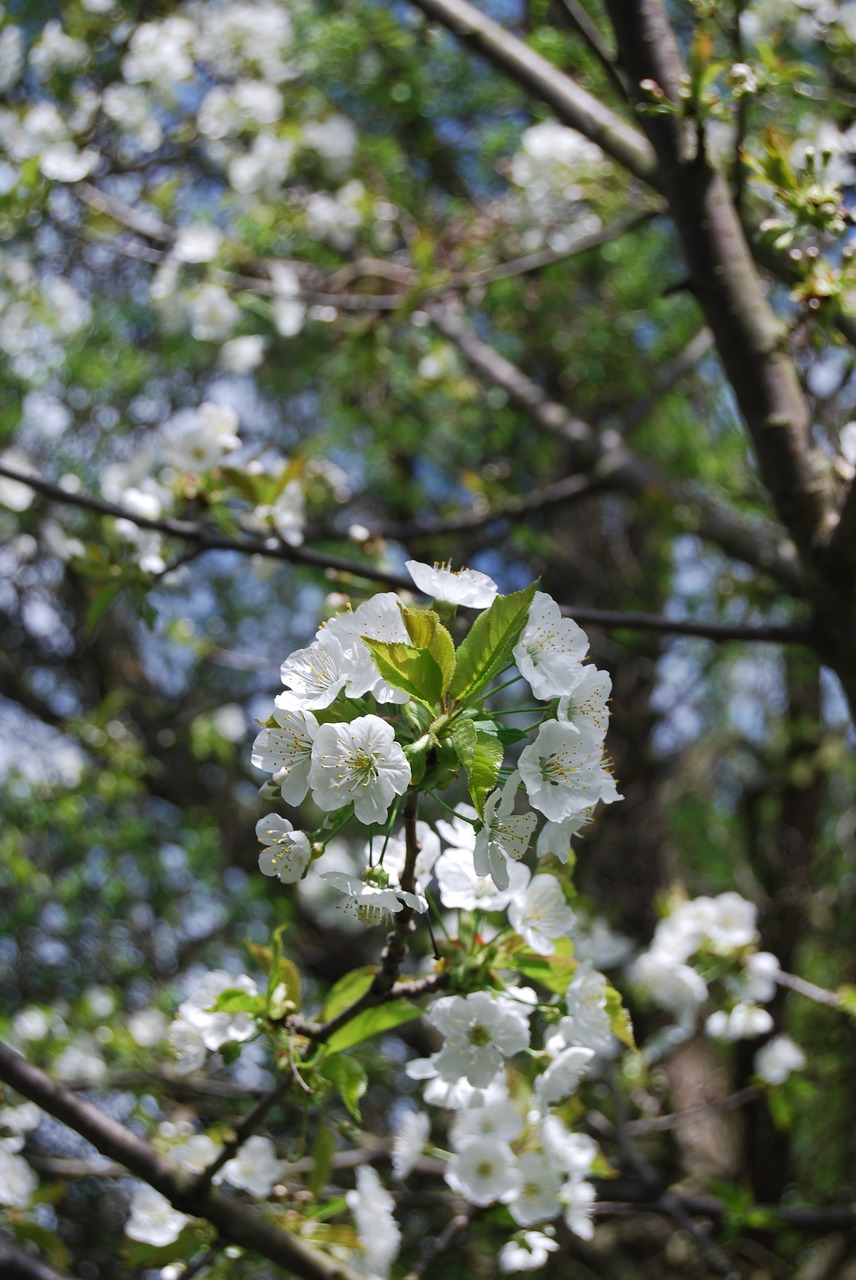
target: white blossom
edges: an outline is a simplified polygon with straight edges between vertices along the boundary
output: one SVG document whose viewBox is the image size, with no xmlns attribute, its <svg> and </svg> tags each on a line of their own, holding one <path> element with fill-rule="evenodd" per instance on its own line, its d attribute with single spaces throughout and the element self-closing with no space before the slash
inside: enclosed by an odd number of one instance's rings
<svg viewBox="0 0 856 1280">
<path fill-rule="evenodd" d="M 473 861 L 473 850 L 475 837 L 473 832 L 472 846 L 468 849 L 465 845 L 444 850 L 436 864 L 435 871 L 442 904 L 449 909 L 498 911 L 504 909 L 524 891 L 529 883 L 531 874 L 528 868 L 520 863 L 510 863 L 507 867 L 509 880 L 507 888 L 500 891 L 491 875 L 481 876 L 476 872 Z M 438 822 L 438 828 L 452 825 Z"/>
<path fill-rule="evenodd" d="M 465 996 L 446 996 L 436 1001 L 426 1017 L 445 1037 L 444 1047 L 432 1056 L 432 1061 L 440 1075 L 446 1080 L 456 1080 L 464 1076 L 475 1087 L 486 1087 L 501 1068 L 504 1059 L 526 1048 L 529 1043 L 529 1020 L 519 1011 L 499 1002 L 486 992 L 482 991 Z"/>
<path fill-rule="evenodd" d="M 323 873 L 320 878 L 346 896 L 343 909 L 355 915 L 367 925 L 378 925 L 389 919 L 391 913 L 397 913 L 406 907 L 424 914 L 428 908 L 427 900 L 420 894 L 415 894 L 387 884 L 373 882 L 372 877 L 382 881 L 388 879 L 383 871 L 376 869 L 367 871 L 365 879 L 338 872 Z"/>
<path fill-rule="evenodd" d="M 182 1075 L 195 1070 L 204 1062 L 207 1050 L 215 1051 L 227 1043 L 244 1041 L 254 1034 L 256 1027 L 254 1019 L 245 1012 L 216 1012 L 212 1007 L 221 993 L 228 989 L 238 989 L 250 995 L 258 995 L 256 983 L 245 974 L 234 977 L 224 970 L 213 970 L 202 975 L 191 984 L 187 997 L 179 1006 L 177 1015 L 169 1029 L 169 1042 L 178 1060 L 176 1068 Z"/>
<path fill-rule="evenodd" d="M 264 358 L 265 340 L 262 335 L 250 334 L 231 339 L 224 344 L 219 353 L 219 363 L 227 372 L 235 374 L 247 374 L 252 372 L 262 364 Z"/>
<path fill-rule="evenodd" d="M 538 591 L 534 596 L 526 624 L 513 651 L 515 662 L 537 698 L 548 699 L 571 694 L 583 676 L 582 660 L 588 651 L 588 639 L 585 633 L 572 619 L 563 617 L 559 605 L 546 593 Z"/>
<path fill-rule="evenodd" d="M 430 1118 L 426 1112 L 418 1111 L 407 1111 L 397 1126 L 393 1139 L 392 1150 L 392 1164 L 394 1176 L 398 1182 L 406 1179 L 418 1160 L 429 1137 L 431 1126 Z"/>
<path fill-rule="evenodd" d="M 355 699 L 369 693 L 379 702 L 401 703 L 409 700 L 409 695 L 384 681 L 368 647 L 363 641 L 363 637 L 388 643 L 410 643 L 410 638 L 403 620 L 399 597 L 394 593 L 378 593 L 358 606 L 353 612 L 343 612 L 331 619 L 318 633 L 318 639 L 332 635 L 339 641 L 346 656 L 347 671 L 346 692 Z"/>
<path fill-rule="evenodd" d="M 25 483 L 0 475 L 0 505 L 19 513 L 29 509 L 35 497 L 35 491 Z M 35 475 L 35 469 L 23 451 L 13 445 L 0 454 L 0 463 L 22 475 L 29 473 Z"/>
<path fill-rule="evenodd" d="M 738 986 L 741 998 L 755 1003 L 764 1004 L 772 1000 L 777 989 L 775 975 L 780 974 L 780 966 L 777 957 L 768 951 L 749 953 L 744 960 L 744 971 Z"/>
<path fill-rule="evenodd" d="M 453 1156 L 446 1168 L 445 1181 L 471 1203 L 482 1206 L 498 1201 L 505 1202 L 511 1201 L 518 1195 L 522 1185 L 522 1179 L 513 1152 L 507 1143 L 487 1138 L 474 1138 L 467 1142 Z"/>
<path fill-rule="evenodd" d="M 707 998 L 708 993 L 706 984 L 701 976 L 692 968 L 684 963 L 677 962 L 672 954 L 655 946 L 637 957 L 630 969 L 630 978 L 643 989 L 654 1003 L 674 1014 L 683 1025 L 694 1019 L 699 1007 Z"/>
<path fill-rule="evenodd" d="M 190 1220 L 187 1216 L 175 1209 L 165 1197 L 147 1184 L 137 1183 L 132 1194 L 130 1208 L 131 1212 L 123 1230 L 132 1239 L 156 1246 L 169 1245 L 177 1240 L 183 1228 Z"/>
<path fill-rule="evenodd" d="M 545 1154 L 556 1167 L 573 1177 L 582 1178 L 587 1176 L 591 1170 L 598 1153 L 598 1144 L 587 1134 L 569 1131 L 557 1115 L 548 1114 L 542 1119 L 540 1135 L 542 1148 Z"/>
<path fill-rule="evenodd" d="M 439 837 L 427 823 L 420 820 L 416 824 L 416 837 L 419 847 L 414 866 L 414 875 L 417 883 L 426 883 L 440 854 L 440 844 Z M 388 839 L 383 855 L 383 867 L 390 877 L 391 883 L 397 883 L 405 866 L 407 850 L 405 833 L 399 832 Z"/>
<path fill-rule="evenodd" d="M 199 1175 L 216 1159 L 222 1150 L 221 1146 L 206 1134 L 193 1134 L 182 1142 L 172 1147 L 169 1152 L 170 1159 L 181 1169 L 188 1173 Z"/>
<path fill-rule="evenodd" d="M 580 963 L 565 996 L 567 1015 L 560 1020 L 557 1029 L 557 1034 L 566 1046 L 582 1046 L 598 1051 L 604 1048 L 611 1042 L 612 1034 L 609 1015 L 606 1008 L 606 980 L 602 974 L 593 970 L 589 961 Z"/>
<path fill-rule="evenodd" d="M 550 855 L 555 856 L 562 864 L 568 864 L 570 857 L 572 838 L 591 820 L 592 810 L 583 809 L 562 821 L 549 821 L 545 822 L 537 838 L 536 849 L 539 859 Z"/>
<path fill-rule="evenodd" d="M 191 333 L 196 340 L 222 342 L 229 337 L 240 316 L 240 311 L 223 286 L 212 283 L 203 283 L 191 294 L 190 307 Z"/>
<path fill-rule="evenodd" d="M 482 1106 L 462 1108 L 457 1115 L 451 1131 L 455 1146 L 460 1147 L 473 1138 L 489 1138 L 511 1143 L 520 1137 L 524 1130 L 525 1121 L 519 1110 L 510 1102 L 504 1089 L 501 1096 L 494 1102 L 485 1101 Z M 488 1094 L 493 1088 L 492 1084 L 488 1089 Z"/>
<path fill-rule="evenodd" d="M 547 874 L 540 874 L 533 877 L 522 895 L 515 895 L 509 907 L 509 920 L 516 933 L 520 935 L 531 949 L 542 955 L 552 955 L 555 949 L 555 939 L 569 936 L 574 925 L 574 913 L 566 903 L 560 884 L 554 876 Z"/>
<path fill-rule="evenodd" d="M 231 407 L 209 401 L 201 404 L 192 414 L 176 417 L 166 424 L 163 432 L 167 456 L 171 464 L 181 471 L 206 471 L 219 464 L 225 456 L 239 447 L 240 440 L 237 434 L 239 422 L 238 415 Z"/>
<path fill-rule="evenodd" d="M 365 715 L 345 724 L 326 724 L 319 727 L 313 746 L 309 778 L 314 802 L 325 812 L 337 810 L 353 801 L 356 819 L 366 824 L 385 821 L 392 798 L 406 791 L 411 779 L 411 771 L 403 750 L 395 741 L 392 726 L 378 716 Z"/>
<path fill-rule="evenodd" d="M 435 563 L 433 567 L 414 560 L 407 560 L 405 566 L 418 589 L 428 596 L 452 604 L 483 610 L 492 603 L 498 592 L 497 584 L 485 574 L 471 569 L 452 570 L 451 563 Z"/>
<path fill-rule="evenodd" d="M 518 861 L 526 854 L 538 817 L 532 812 L 515 816 L 513 810 L 521 775 L 514 771 L 502 788 L 495 789 L 485 800 L 482 829 L 476 833 L 473 860 L 476 874 L 481 877 L 490 875 L 500 890 L 507 889 L 509 885 L 508 859 Z"/>
<path fill-rule="evenodd" d="M 23 49 L 23 33 L 20 27 L 13 25 L 7 25 L 0 33 L 0 93 L 6 93 L 19 79 L 24 64 Z"/>
<path fill-rule="evenodd" d="M 563 1186 L 561 1193 L 561 1199 L 565 1207 L 564 1220 L 569 1229 L 582 1239 L 589 1240 L 593 1238 L 594 1230 L 592 1219 L 592 1209 L 596 1199 L 596 1191 L 591 1183 L 572 1179 Z"/>
<path fill-rule="evenodd" d="M 247 1191 L 258 1198 L 267 1198 L 282 1175 L 283 1166 L 281 1161 L 276 1157 L 274 1145 L 269 1138 L 259 1135 L 252 1135 L 242 1144 L 237 1154 L 223 1166 L 222 1173 L 223 1180 L 235 1187 Z"/>
<path fill-rule="evenodd" d="M 0 1205 L 18 1208 L 27 1208 L 38 1186 L 38 1177 L 25 1159 L 9 1150 L 4 1144 L 0 1142 Z"/>
<path fill-rule="evenodd" d="M 563 1181 L 561 1174 L 538 1152 L 526 1152 L 518 1157 L 518 1170 L 522 1178 L 522 1186 L 508 1206 L 510 1213 L 518 1224 L 525 1227 L 557 1217 L 561 1210 L 559 1195 Z"/>
<path fill-rule="evenodd" d="M 127 1021 L 127 1029 L 134 1043 L 143 1048 L 152 1048 L 162 1043 L 167 1036 L 168 1024 L 166 1017 L 160 1010 L 154 1007 L 149 1007 L 131 1014 Z"/>
<path fill-rule="evenodd" d="M 579 1082 L 587 1071 L 595 1055 L 592 1049 L 585 1047 L 572 1047 L 563 1050 L 555 1057 L 546 1070 L 536 1078 L 534 1089 L 542 1105 L 557 1102 L 574 1092 Z"/>
<path fill-rule="evenodd" d="M 532 805 L 552 821 L 561 822 L 600 801 L 611 803 L 621 798 L 617 791 L 614 779 L 602 763 L 600 745 L 582 734 L 572 725 L 551 719 L 540 726 L 536 740 L 520 752 L 519 769 Z"/>
<path fill-rule="evenodd" d="M 283 883 L 295 883 L 303 877 L 311 857 L 311 849 L 308 838 L 303 832 L 296 831 L 290 821 L 275 814 L 271 814 L 259 820 L 256 826 L 256 834 L 263 846 L 258 859 L 259 868 L 264 875 L 277 878 Z"/>
<path fill-rule="evenodd" d="M 211 262 L 216 256 L 223 241 L 223 235 L 218 229 L 208 224 L 198 223 L 183 227 L 178 230 L 173 248 L 174 255 L 180 262 L 194 264 Z"/>
<path fill-rule="evenodd" d="M 592 741 L 602 743 L 606 734 L 609 717 L 608 702 L 612 686 L 609 674 L 586 664 L 582 669 L 582 674 L 572 693 L 560 698 L 556 714 L 558 719 L 572 724 Z"/>
<path fill-rule="evenodd" d="M 274 780 L 280 787 L 283 800 L 289 805 L 296 806 L 302 803 L 308 792 L 312 746 L 319 726 L 317 719 L 310 711 L 284 709 L 276 704 L 273 715 L 277 725 L 262 729 L 255 739 L 251 758 L 253 765 L 274 775 Z"/>
<path fill-rule="evenodd" d="M 759 1079 L 770 1085 L 782 1084 L 792 1072 L 803 1070 L 807 1064 L 806 1054 L 788 1035 L 782 1034 L 773 1038 L 755 1053 L 754 1070 Z"/>
<path fill-rule="evenodd" d="M 136 27 L 131 36 L 126 54 L 122 63 L 122 72 L 125 80 L 130 83 L 150 82 L 167 89 L 190 77 L 194 69 L 189 46 L 196 33 L 195 25 L 185 17 L 176 15 L 159 22 L 143 23 Z"/>
<path fill-rule="evenodd" d="M 769 1012 L 761 1007 L 750 1003 L 740 1002 L 729 1011 L 717 1010 L 708 1017 L 705 1026 L 706 1033 L 712 1037 L 732 1041 L 754 1038 L 767 1033 L 773 1029 L 773 1020 Z"/>
<path fill-rule="evenodd" d="M 538 1231 L 523 1231 L 520 1237 L 506 1243 L 502 1248 L 498 1256 L 499 1271 L 508 1274 L 539 1269 L 548 1261 L 550 1253 L 559 1250 L 559 1244 L 550 1236 Z"/>
<path fill-rule="evenodd" d="M 356 1175 L 356 1189 L 346 1193 L 346 1200 L 355 1220 L 362 1255 L 353 1260 L 358 1273 L 373 1280 L 386 1280 L 400 1249 L 401 1233 L 394 1216 L 394 1201 L 383 1186 L 375 1169 L 369 1165 L 359 1165 Z"/>
<path fill-rule="evenodd" d="M 278 708 L 289 709 L 317 710 L 329 706 L 343 688 L 348 677 L 348 671 L 344 650 L 335 635 L 325 630 L 321 637 L 306 648 L 292 652 L 282 665 L 281 670 L 282 681 L 289 691 L 276 697 L 275 703 Z"/>
</svg>

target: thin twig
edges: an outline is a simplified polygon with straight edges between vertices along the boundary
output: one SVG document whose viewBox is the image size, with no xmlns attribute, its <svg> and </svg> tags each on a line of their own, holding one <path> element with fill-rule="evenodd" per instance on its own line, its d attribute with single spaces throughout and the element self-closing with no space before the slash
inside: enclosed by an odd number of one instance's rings
<svg viewBox="0 0 856 1280">
<path fill-rule="evenodd" d="M 62 1084 L 53 1080 L 5 1044 L 0 1043 L 0 1079 L 85 1138 L 102 1154 L 117 1162 L 160 1192 L 181 1212 L 205 1219 L 215 1225 L 223 1239 L 254 1252 L 304 1280 L 358 1280 L 349 1266 L 328 1257 L 302 1239 L 281 1230 L 250 1207 L 216 1188 L 196 1189 L 183 1173 L 148 1143 Z"/>
<path fill-rule="evenodd" d="M 128 521 L 142 528 L 154 529 L 169 536 L 198 544 L 201 552 L 230 551 L 306 565 L 355 578 L 413 591 L 413 582 L 408 576 L 302 547 L 292 547 L 273 538 L 264 541 L 247 537 L 238 538 L 222 534 L 210 527 L 183 520 L 145 517 L 116 505 L 79 492 L 72 493 L 31 473 L 20 472 L 0 462 L 0 475 L 21 482 L 52 501 Z M 644 613 L 603 610 L 574 605 L 562 605 L 563 612 L 583 623 L 598 625 L 610 630 L 623 629 L 692 636 L 716 641 L 743 640 L 756 642 L 813 644 L 814 634 L 812 627 L 800 625 L 708 623 Z"/>
</svg>

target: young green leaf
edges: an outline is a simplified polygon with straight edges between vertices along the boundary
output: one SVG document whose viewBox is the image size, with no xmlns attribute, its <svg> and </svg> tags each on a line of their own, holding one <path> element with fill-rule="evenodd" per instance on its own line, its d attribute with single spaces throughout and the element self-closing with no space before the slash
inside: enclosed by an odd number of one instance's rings
<svg viewBox="0 0 856 1280">
<path fill-rule="evenodd" d="M 468 635 L 458 649 L 455 673 L 449 689 L 450 696 L 459 700 L 472 698 L 486 687 L 508 665 L 512 649 L 525 625 L 538 583 L 533 583 L 530 587 L 506 596 L 497 596 L 490 607 L 476 619 Z"/>
<path fill-rule="evenodd" d="M 504 750 L 500 740 L 489 734 L 476 732 L 476 742 L 471 764 L 467 769 L 468 785 L 473 802 L 481 817 L 487 796 L 496 786 L 503 760 Z"/>
<path fill-rule="evenodd" d="M 322 1010 L 322 1020 L 326 1022 L 336 1017 L 353 1004 L 369 989 L 376 973 L 376 968 L 369 966 L 352 970 L 335 983 L 328 994 Z"/>
<path fill-rule="evenodd" d="M 468 772 L 472 769 L 477 743 L 477 734 L 475 726 L 471 719 L 463 719 L 457 722 L 451 736 L 454 749 L 457 757 L 464 769 Z"/>
<path fill-rule="evenodd" d="M 384 680 L 395 687 L 406 692 L 427 706 L 434 707 L 439 702 L 443 688 L 443 675 L 436 661 L 428 650 L 401 643 L 392 643 L 363 637 L 363 641 L 371 651 L 375 664 Z"/>
<path fill-rule="evenodd" d="M 333 1053 L 341 1053 L 362 1042 L 402 1024 L 420 1017 L 422 1011 L 406 999 L 400 998 L 378 1006 L 364 1010 L 334 1033 L 327 1042 L 328 1050 Z"/>
<path fill-rule="evenodd" d="M 265 1004 L 265 997 L 251 994 L 241 988 L 228 988 L 219 993 L 211 1007 L 216 1012 L 237 1013 L 241 1012 L 254 1015 L 264 1012 Z"/>
<path fill-rule="evenodd" d="M 402 617 L 411 640 L 414 646 L 428 651 L 437 663 L 442 675 L 442 693 L 446 691 L 454 674 L 456 662 L 455 648 L 451 634 L 441 623 L 438 614 L 434 611 L 409 608 L 400 605 Z"/>
<path fill-rule="evenodd" d="M 573 978 L 578 962 L 566 955 L 556 954 L 549 956 L 542 956 L 526 951 L 516 955 L 509 961 L 510 965 L 527 978 L 538 983 L 554 994 L 564 996 Z"/>
<path fill-rule="evenodd" d="M 307 1179 L 308 1188 L 317 1200 L 330 1180 L 333 1159 L 336 1149 L 335 1135 L 329 1124 L 319 1117 L 311 1150 L 312 1168 Z"/>
<path fill-rule="evenodd" d="M 607 983 L 606 988 L 606 1011 L 609 1017 L 611 1030 L 618 1040 L 629 1048 L 635 1050 L 636 1046 L 632 1024 L 629 1013 L 623 1004 L 620 994 L 611 984 Z"/>
<path fill-rule="evenodd" d="M 367 1075 L 361 1064 L 354 1059 L 337 1054 L 325 1060 L 318 1069 L 319 1074 L 329 1081 L 336 1089 L 349 1112 L 358 1123 L 362 1120 L 358 1104 L 367 1089 Z"/>
</svg>

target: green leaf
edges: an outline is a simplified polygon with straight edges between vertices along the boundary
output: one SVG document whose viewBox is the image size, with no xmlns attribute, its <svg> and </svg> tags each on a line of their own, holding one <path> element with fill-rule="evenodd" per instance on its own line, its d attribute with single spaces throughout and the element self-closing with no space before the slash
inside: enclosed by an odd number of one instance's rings
<svg viewBox="0 0 856 1280">
<path fill-rule="evenodd" d="M 561 944 L 566 940 L 559 940 L 556 952 L 550 956 L 541 956 L 533 952 L 524 952 L 513 957 L 508 963 L 527 978 L 538 983 L 554 994 L 564 996 L 574 976 L 578 963 L 566 954 L 560 954 L 564 949 Z"/>
<path fill-rule="evenodd" d="M 456 657 L 454 644 L 451 634 L 442 624 L 438 615 L 435 611 L 410 608 L 400 605 L 401 612 L 407 631 L 414 646 L 427 651 L 437 663 L 442 675 L 442 693 L 446 692 L 453 676 L 456 664 Z"/>
<path fill-rule="evenodd" d="M 253 995 L 239 988 L 227 988 L 218 995 L 211 1007 L 216 1012 L 226 1012 L 230 1013 L 243 1012 L 254 1015 L 264 1012 L 264 998 L 257 995 Z"/>
<path fill-rule="evenodd" d="M 506 667 L 511 655 L 511 651 L 524 627 L 538 582 L 523 590 L 506 596 L 497 596 L 490 607 L 477 617 L 468 635 L 458 649 L 455 673 L 449 689 L 451 696 L 459 700 L 471 698 L 483 689 Z"/>
<path fill-rule="evenodd" d="M 422 1010 L 405 999 L 401 998 L 363 1011 L 333 1034 L 327 1042 L 328 1050 L 337 1054 L 386 1031 L 420 1017 Z"/>
<path fill-rule="evenodd" d="M 336 1089 L 349 1112 L 357 1122 L 362 1122 L 358 1104 L 361 1097 L 365 1094 L 367 1087 L 367 1075 L 361 1064 L 354 1059 L 337 1055 L 325 1060 L 319 1068 L 319 1074 L 328 1080 Z"/>
<path fill-rule="evenodd" d="M 622 1044 L 633 1050 L 637 1048 L 634 1035 L 633 1028 L 629 1013 L 622 1003 L 621 994 L 608 982 L 606 988 L 606 1011 L 609 1017 L 612 1033 Z"/>
<path fill-rule="evenodd" d="M 322 1020 L 326 1022 L 337 1016 L 357 1001 L 370 987 L 376 973 L 375 967 L 368 966 L 352 970 L 333 985 L 322 1008 Z"/>
<path fill-rule="evenodd" d="M 475 748 L 471 765 L 467 770 L 469 791 L 479 815 L 482 816 L 486 797 L 496 786 L 504 755 L 504 748 L 497 738 L 485 733 L 477 732 Z"/>
<path fill-rule="evenodd" d="M 313 1196 L 317 1200 L 330 1179 L 336 1146 L 335 1135 L 327 1122 L 319 1118 L 311 1150 L 312 1169 L 307 1179 L 307 1185 Z"/>
<path fill-rule="evenodd" d="M 294 963 L 287 957 L 283 955 L 282 938 L 286 925 L 281 925 L 274 931 L 273 938 L 272 965 L 269 973 L 268 998 L 272 1003 L 276 998 L 276 1003 L 281 1006 L 287 1000 L 292 1002 L 297 1012 L 302 1006 L 302 977 Z M 282 1016 L 274 1013 L 272 1008 L 271 1017 Z M 278 990 L 284 986 L 284 991 Z"/>
<path fill-rule="evenodd" d="M 457 722 L 451 736 L 453 747 L 458 759 L 465 770 L 469 772 L 472 768 L 475 756 L 477 741 L 477 734 L 475 726 L 471 719 L 464 719 Z"/>
<path fill-rule="evenodd" d="M 363 641 L 371 651 L 375 664 L 384 680 L 396 688 L 403 690 L 427 706 L 432 708 L 439 702 L 443 687 L 443 676 L 439 666 L 428 650 L 405 644 L 380 641 L 362 636 Z"/>
</svg>

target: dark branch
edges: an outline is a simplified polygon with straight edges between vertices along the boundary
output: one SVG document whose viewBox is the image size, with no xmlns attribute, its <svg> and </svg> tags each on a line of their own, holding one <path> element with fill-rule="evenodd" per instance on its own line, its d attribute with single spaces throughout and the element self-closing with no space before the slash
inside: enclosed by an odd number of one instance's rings
<svg viewBox="0 0 856 1280">
<path fill-rule="evenodd" d="M 688 510 L 690 530 L 716 544 L 729 555 L 767 573 L 793 592 L 801 586 L 801 575 L 793 554 L 781 546 L 781 533 L 774 527 L 747 522 L 690 484 L 675 482 L 657 472 L 655 468 L 629 451 L 617 431 L 598 433 L 585 421 L 570 414 L 564 406 L 549 399 L 541 387 L 462 322 L 449 308 L 431 307 L 428 314 L 435 329 L 454 343 L 476 372 L 500 388 L 543 429 L 561 438 L 569 447 L 573 464 L 596 479 L 638 497 L 665 497 L 674 511 Z"/>
<path fill-rule="evenodd" d="M 305 1280 L 357 1280 L 355 1273 L 347 1266 L 331 1259 L 299 1239 L 280 1230 L 252 1209 L 217 1189 L 209 1187 L 198 1190 L 167 1160 L 146 1142 L 61 1084 L 51 1079 L 6 1045 L 0 1042 L 0 1079 L 84 1137 L 104 1155 L 120 1164 L 164 1195 L 179 1211 L 214 1222 L 222 1239 L 253 1251 Z"/>
<path fill-rule="evenodd" d="M 192 522 L 170 519 L 152 519 L 125 510 L 119 506 L 77 492 L 73 493 L 33 475 L 19 472 L 0 463 L 0 475 L 22 482 L 52 501 L 127 520 L 141 527 L 158 530 L 170 536 L 193 542 L 203 551 L 225 550 L 303 564 L 411 591 L 414 585 L 408 576 L 304 548 L 293 548 L 274 539 L 264 541 L 248 538 L 233 538 Z M 804 626 L 720 624 L 668 618 L 660 615 L 592 609 L 565 605 L 562 610 L 583 622 L 589 622 L 610 629 L 654 631 L 664 634 L 689 635 L 715 640 L 743 640 L 778 643 L 791 642 L 812 644 L 813 631 Z"/>
<path fill-rule="evenodd" d="M 463 43 L 548 105 L 562 122 L 576 129 L 601 146 L 604 152 L 636 176 L 656 186 L 656 157 L 643 135 L 548 61 L 466 0 L 414 0 L 415 5 L 430 19 L 446 27 Z"/>
</svg>

